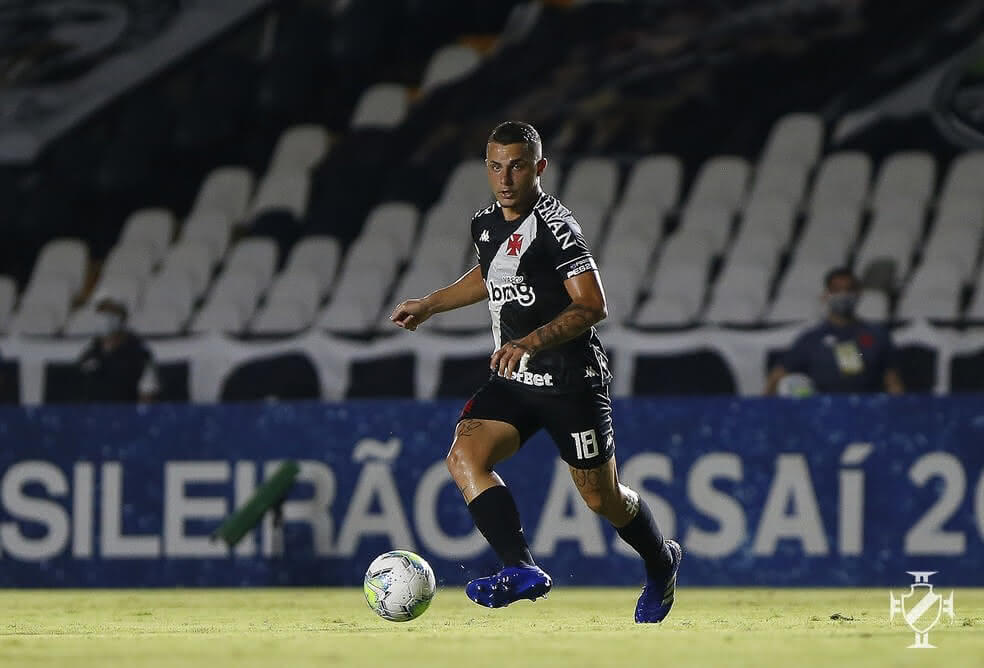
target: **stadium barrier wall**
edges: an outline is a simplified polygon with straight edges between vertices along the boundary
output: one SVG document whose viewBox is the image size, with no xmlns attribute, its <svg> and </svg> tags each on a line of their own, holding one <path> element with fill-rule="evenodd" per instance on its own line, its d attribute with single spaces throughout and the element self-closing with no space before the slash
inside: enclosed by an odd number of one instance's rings
<svg viewBox="0 0 984 668">
<path fill-rule="evenodd" d="M 252 403 L 205 405 L 0 407 L 0 586 L 358 585 L 372 556 L 394 547 L 416 550 L 432 563 L 442 584 L 458 584 L 495 568 L 495 558 L 470 518 L 443 464 L 460 403 L 405 401 Z M 933 570 L 948 585 L 981 585 L 984 524 L 984 396 L 824 396 L 798 400 L 726 398 L 616 401 L 616 437 L 621 479 L 644 494 L 667 535 L 679 538 L 688 553 L 680 581 L 689 585 L 891 585 L 905 578 L 905 571 Z M 551 442 L 541 432 L 499 470 L 516 495 L 533 552 L 559 585 L 628 585 L 642 582 L 642 565 L 603 521 L 585 508 Z M 300 461 L 300 478 L 285 506 L 284 554 L 275 557 L 269 521 L 231 551 L 207 537 L 286 457 Z"/>
<path fill-rule="evenodd" d="M 413 359 L 412 393 L 386 392 L 384 386 L 372 394 L 430 399 L 438 397 L 442 363 L 492 354 L 491 337 L 487 330 L 468 335 L 442 335 L 431 330 L 415 332 L 412 336 L 402 332 L 366 343 L 312 330 L 302 335 L 274 341 L 241 341 L 217 332 L 190 337 L 149 340 L 148 344 L 159 363 L 189 365 L 186 396 L 196 403 L 214 403 L 220 400 L 223 384 L 242 365 L 275 356 L 296 353 L 309 360 L 317 376 L 321 399 L 338 400 L 351 396 L 353 364 L 409 354 Z M 603 340 L 613 359 L 613 396 L 632 396 L 637 364 L 641 357 L 683 355 L 707 351 L 716 353 L 730 372 L 738 395 L 755 396 L 762 392 L 769 354 L 786 349 L 805 326 L 798 325 L 758 331 L 743 331 L 704 327 L 683 332 L 644 333 L 613 325 L 603 328 Z M 70 364 L 77 360 L 88 340 L 45 340 L 11 337 L 0 338 L 0 356 L 18 363 L 20 404 L 37 406 L 46 400 L 46 371 L 54 364 Z M 984 348 L 984 333 L 977 331 L 962 332 L 918 321 L 892 331 L 895 344 L 921 346 L 936 353 L 933 392 L 944 393 L 951 388 L 951 362 L 955 356 L 980 353 Z"/>
</svg>

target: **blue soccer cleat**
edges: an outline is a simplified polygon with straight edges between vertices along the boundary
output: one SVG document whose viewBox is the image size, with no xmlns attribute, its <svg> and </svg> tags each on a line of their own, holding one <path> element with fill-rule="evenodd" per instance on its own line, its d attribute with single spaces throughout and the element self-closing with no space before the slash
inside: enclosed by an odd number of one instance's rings
<svg viewBox="0 0 984 668">
<path fill-rule="evenodd" d="M 671 554 L 671 568 L 669 576 L 664 580 L 648 580 L 646 585 L 638 600 L 634 617 L 636 623 L 658 623 L 664 620 L 669 613 L 674 602 L 677 576 L 682 557 L 682 548 L 678 543 L 668 539 L 665 543 Z"/>
<path fill-rule="evenodd" d="M 524 599 L 533 600 L 546 595 L 552 587 L 552 581 L 549 575 L 537 566 L 508 566 L 494 575 L 473 580 L 466 585 L 466 595 L 477 604 L 492 608 L 504 607 L 518 600 Z"/>
</svg>

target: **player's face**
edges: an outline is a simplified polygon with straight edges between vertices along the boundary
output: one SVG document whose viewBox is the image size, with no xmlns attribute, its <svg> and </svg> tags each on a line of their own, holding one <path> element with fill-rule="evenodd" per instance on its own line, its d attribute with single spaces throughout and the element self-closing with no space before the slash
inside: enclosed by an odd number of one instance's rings
<svg viewBox="0 0 984 668">
<path fill-rule="evenodd" d="M 522 143 L 507 144 L 489 143 L 487 147 L 486 167 L 490 186 L 497 200 L 504 209 L 522 208 L 538 193 L 539 187 L 538 177 L 546 165 L 546 160 L 537 158 L 526 144 Z"/>
</svg>

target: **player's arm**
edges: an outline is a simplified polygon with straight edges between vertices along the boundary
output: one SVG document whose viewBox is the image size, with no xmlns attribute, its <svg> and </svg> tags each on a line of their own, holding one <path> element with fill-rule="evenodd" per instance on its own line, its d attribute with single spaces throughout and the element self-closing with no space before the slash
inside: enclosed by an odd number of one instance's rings
<svg viewBox="0 0 984 668">
<path fill-rule="evenodd" d="M 553 319 L 521 339 L 507 342 L 493 354 L 489 366 L 500 375 L 508 377 L 517 369 L 524 354 L 534 355 L 539 351 L 553 347 L 577 337 L 607 316 L 607 305 L 602 285 L 597 271 L 588 271 L 565 280 L 564 285 L 571 300 L 570 304 Z"/>
<path fill-rule="evenodd" d="M 487 289 L 482 278 L 480 266 L 476 264 L 474 267 L 450 285 L 435 291 L 423 298 L 406 300 L 395 308 L 390 318 L 397 326 L 413 331 L 422 323 L 435 314 L 463 307 L 487 299 Z"/>
</svg>

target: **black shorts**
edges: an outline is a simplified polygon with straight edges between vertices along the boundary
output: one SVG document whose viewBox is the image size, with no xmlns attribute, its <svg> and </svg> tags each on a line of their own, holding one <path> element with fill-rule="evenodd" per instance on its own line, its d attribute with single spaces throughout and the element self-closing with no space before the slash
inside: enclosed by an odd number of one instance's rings
<svg viewBox="0 0 984 668">
<path fill-rule="evenodd" d="M 489 380 L 466 403 L 459 417 L 459 421 L 466 419 L 485 419 L 501 421 L 515 426 L 519 433 L 521 445 L 542 428 L 546 429 L 555 443 L 562 459 L 574 468 L 589 469 L 603 464 L 613 457 L 615 448 L 611 403 L 607 386 L 598 388 L 587 388 L 582 391 L 560 394 L 539 393 L 512 387 L 506 383 Z"/>
</svg>

